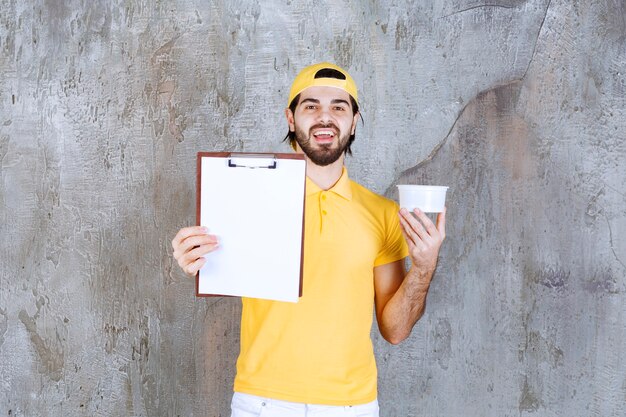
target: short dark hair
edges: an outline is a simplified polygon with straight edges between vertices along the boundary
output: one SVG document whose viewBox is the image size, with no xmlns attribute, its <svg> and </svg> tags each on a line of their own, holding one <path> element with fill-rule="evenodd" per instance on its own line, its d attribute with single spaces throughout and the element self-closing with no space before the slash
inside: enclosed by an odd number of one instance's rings
<svg viewBox="0 0 626 417">
<path fill-rule="evenodd" d="M 290 145 L 295 149 L 295 140 L 296 132 L 289 130 L 287 134 L 283 140 L 284 142 L 289 141 Z M 290 111 L 295 115 L 295 110 L 299 102 L 300 94 L 297 94 L 292 101 L 289 106 Z M 351 147 L 352 144 L 355 139 L 355 134 L 351 134 L 349 138 L 345 153 L 352 156 Z M 353 112 L 353 114 L 359 113 L 359 108 L 357 103 L 350 94 L 350 100 Z M 328 69 L 328 71 L 333 71 L 335 70 Z M 340 72 L 336 71 L 339 74 L 343 76 Z M 329 77 L 332 78 L 339 78 L 337 77 Z M 361 117 L 361 121 L 363 121 L 362 116 Z"/>
</svg>

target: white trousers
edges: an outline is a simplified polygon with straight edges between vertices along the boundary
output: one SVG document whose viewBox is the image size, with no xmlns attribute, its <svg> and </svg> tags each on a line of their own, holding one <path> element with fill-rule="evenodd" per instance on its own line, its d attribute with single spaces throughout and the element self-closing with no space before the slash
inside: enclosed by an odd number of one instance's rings
<svg viewBox="0 0 626 417">
<path fill-rule="evenodd" d="M 299 403 L 283 401 L 250 395 L 236 392 L 233 396 L 231 407 L 232 412 L 231 417 L 379 417 L 379 409 L 377 400 L 366 404 L 351 406 L 334 406 L 310 404 Z"/>
</svg>

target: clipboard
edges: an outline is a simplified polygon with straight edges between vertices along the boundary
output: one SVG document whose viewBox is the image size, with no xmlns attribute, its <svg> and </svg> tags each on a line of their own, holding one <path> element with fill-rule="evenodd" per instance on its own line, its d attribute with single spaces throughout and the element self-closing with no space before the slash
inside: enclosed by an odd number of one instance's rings
<svg viewBox="0 0 626 417">
<path fill-rule="evenodd" d="M 282 301 L 295 302 L 302 296 L 304 219 L 306 172 L 306 162 L 302 154 L 262 153 L 198 152 L 197 162 L 196 223 L 209 228 L 209 233 L 217 235 L 219 243 L 218 249 L 206 256 L 206 262 L 196 275 L 196 295 L 200 297 L 211 296 L 238 296 Z"/>
</svg>

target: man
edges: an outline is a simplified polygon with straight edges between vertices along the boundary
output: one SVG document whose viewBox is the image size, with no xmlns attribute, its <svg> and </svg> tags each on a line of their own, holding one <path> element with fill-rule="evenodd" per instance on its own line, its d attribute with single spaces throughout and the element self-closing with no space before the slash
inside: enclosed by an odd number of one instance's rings
<svg viewBox="0 0 626 417">
<path fill-rule="evenodd" d="M 294 79 L 285 113 L 289 129 L 288 138 L 297 153 L 304 153 L 307 165 L 305 213 L 303 297 L 296 303 L 243 298 L 240 356 L 238 360 L 232 405 L 232 417 L 255 416 L 378 416 L 376 367 L 370 333 L 374 309 L 381 335 L 395 345 L 408 337 L 413 327 L 424 311 L 427 292 L 436 266 L 439 250 L 445 236 L 445 211 L 438 215 L 436 227 L 425 214 L 416 209 L 414 216 L 391 201 L 375 194 L 349 179 L 344 160 L 352 144 L 359 115 L 356 83 L 346 71 L 331 63 L 320 63 L 306 68 Z M 204 264 L 206 255 L 218 248 L 218 239 L 201 226 L 180 229 L 172 243 L 175 257 L 183 270 L 193 277 Z M 403 261 L 408 254 L 411 261 L 411 269 L 406 274 Z"/>
</svg>

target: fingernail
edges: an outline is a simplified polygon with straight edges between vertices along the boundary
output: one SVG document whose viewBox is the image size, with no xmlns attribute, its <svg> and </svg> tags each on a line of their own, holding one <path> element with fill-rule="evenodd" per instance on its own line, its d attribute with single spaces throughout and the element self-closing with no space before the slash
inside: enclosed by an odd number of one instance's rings
<svg viewBox="0 0 626 417">
<path fill-rule="evenodd" d="M 209 229 L 206 227 L 202 227 L 201 229 L 203 233 L 208 233 Z"/>
</svg>

